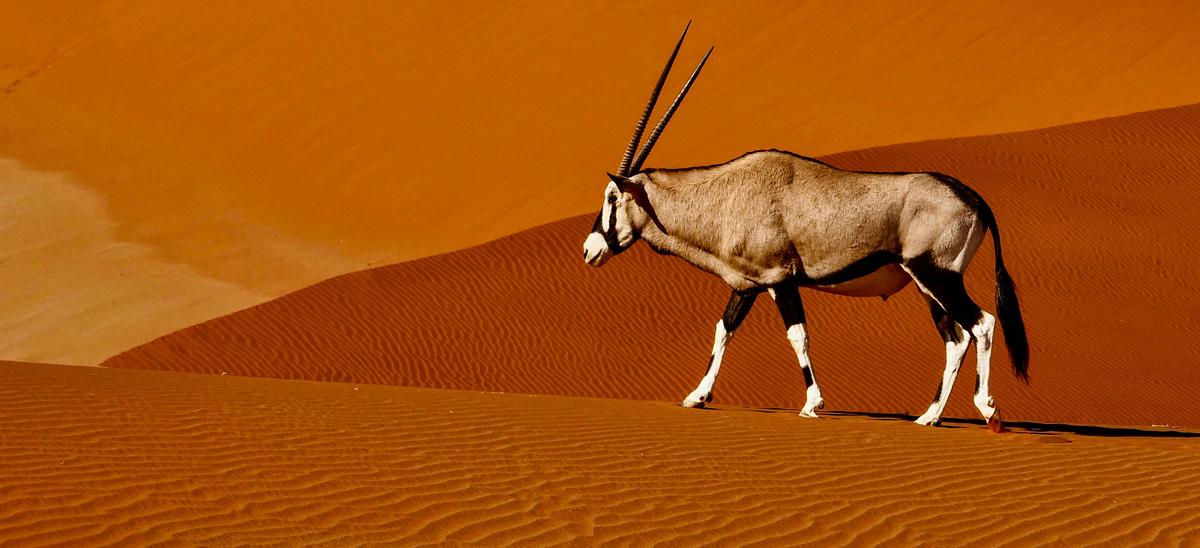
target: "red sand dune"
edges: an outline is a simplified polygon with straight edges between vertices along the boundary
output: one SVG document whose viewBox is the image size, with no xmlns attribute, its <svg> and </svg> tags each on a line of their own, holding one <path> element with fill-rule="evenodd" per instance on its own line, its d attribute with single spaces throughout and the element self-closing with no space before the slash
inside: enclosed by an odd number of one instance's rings
<svg viewBox="0 0 1200 548">
<path fill-rule="evenodd" d="M 0 255 L 56 272 L 52 291 L 38 285 L 21 269 L 0 269 L 0 285 L 41 296 L 0 310 L 0 357 L 90 363 L 159 335 L 282 294 L 337 274 L 465 247 L 594 208 L 603 170 L 613 168 L 652 80 L 684 20 L 696 21 L 680 62 L 689 66 L 710 43 L 718 50 L 652 161 L 666 165 L 732 157 L 747 148 L 782 146 L 814 154 L 916 140 L 1029 129 L 1200 101 L 1200 12 L 1189 2 L 1095 6 L 1084 1 L 1032 6 L 991 2 L 897 2 L 848 7 L 843 1 L 710 3 L 546 2 L 475 4 L 412 2 L 313 4 L 269 0 L 250 2 L 8 2 L 0 19 L 0 160 L 12 159 L 34 175 L 63 174 L 75 192 L 100 205 L 92 224 L 105 229 L 91 246 L 0 247 Z M 0 184 L 0 216 L 56 234 L 78 222 L 74 216 L 40 217 L 29 212 L 72 208 L 52 186 L 29 198 L 36 207 L 16 208 Z M 110 315 L 112 293 L 135 311 Z M 683 67 L 671 82 L 672 91 L 691 67 Z"/>
<path fill-rule="evenodd" d="M 811 422 L 784 412 L 694 411 L 662 403 L 498 394 L 59 366 L 0 363 L 0 542 L 19 546 L 183 544 L 187 545 L 452 544 L 667 543 L 671 544 L 970 545 L 1035 544 L 1194 545 L 1200 542 L 1199 468 L 1194 433 L 1095 428 L 1016 429 L 1014 434 L 996 436 L 979 427 L 930 429 L 886 419 L 846 416 Z"/>
<path fill-rule="evenodd" d="M 675 259 L 658 257 L 641 245 L 597 271 L 582 264 L 580 245 L 591 218 L 575 217 L 458 252 L 345 275 L 246 310 L 174 333 L 105 361 L 107 366 L 446 388 L 665 400 L 680 400 L 703 375 L 713 326 L 728 295 L 722 284 Z M 844 168 L 883 170 L 935 170 L 953 174 L 981 192 L 996 212 L 1003 233 L 1007 263 L 1017 281 L 1033 348 L 1030 387 L 1019 384 L 1008 372 L 1003 343 L 995 356 L 994 392 L 1007 418 L 1055 422 L 1200 426 L 1194 391 L 1200 384 L 1200 354 L 1192 333 L 1200 303 L 1198 216 L 1194 207 L 1200 197 L 1200 104 L 1022 133 L 906 144 L 830 156 L 825 159 Z M 806 293 L 816 371 L 832 409 L 919 414 L 928 403 L 942 368 L 942 349 L 922 301 L 911 287 L 887 302 Z M 772 305 L 760 302 L 730 347 L 715 394 L 717 404 L 795 408 L 803 397 L 798 369 Z M 992 309 L 991 246 L 986 242 L 969 272 L 969 285 L 977 300 Z M 975 416 L 967 395 L 973 374 L 970 357 L 948 411 L 949 416 Z M 696 156 L 696 164 L 722 159 Z"/>
</svg>

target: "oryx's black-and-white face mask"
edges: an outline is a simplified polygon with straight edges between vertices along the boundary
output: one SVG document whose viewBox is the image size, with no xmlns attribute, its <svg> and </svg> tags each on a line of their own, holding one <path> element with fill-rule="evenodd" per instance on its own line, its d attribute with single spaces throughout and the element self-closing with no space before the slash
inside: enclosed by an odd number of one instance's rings
<svg viewBox="0 0 1200 548">
<path fill-rule="evenodd" d="M 603 206 L 593 226 L 584 243 L 583 255 L 585 262 L 593 266 L 601 266 L 612 256 L 618 254 L 629 247 L 635 241 L 635 236 L 626 207 L 629 195 L 622 192 L 616 182 L 610 181 L 605 189 Z"/>
</svg>

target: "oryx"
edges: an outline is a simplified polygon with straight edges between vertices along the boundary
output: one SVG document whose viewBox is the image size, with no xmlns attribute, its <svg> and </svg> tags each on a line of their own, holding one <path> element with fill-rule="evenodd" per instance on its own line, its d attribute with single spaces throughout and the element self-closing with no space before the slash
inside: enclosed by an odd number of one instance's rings
<svg viewBox="0 0 1200 548">
<path fill-rule="evenodd" d="M 725 347 L 760 293 L 768 292 L 775 301 L 800 364 L 807 391 L 801 416 L 812 417 L 825 405 L 809 359 L 805 317 L 798 289 L 803 287 L 850 296 L 888 298 L 913 280 L 928 302 L 934 322 L 946 347 L 946 368 L 931 405 L 915 422 L 925 425 L 938 425 L 959 369 L 972 340 L 976 342 L 978 370 L 974 404 L 993 427 L 1000 422 L 989 390 L 989 365 L 995 318 L 974 303 L 964 287 L 963 273 L 989 229 L 995 250 L 996 308 L 1017 377 L 1027 381 L 1028 344 L 1014 286 L 1003 264 L 999 231 L 992 211 L 978 193 L 950 176 L 938 173 L 885 173 L 845 171 L 813 159 L 777 150 L 756 151 L 719 165 L 680 169 L 641 169 L 644 161 L 709 57 L 709 50 L 635 157 L 642 133 L 686 33 L 686 27 L 656 84 L 624 154 L 617 174 L 609 174 L 602 207 L 584 243 L 583 259 L 597 267 L 641 239 L 658 252 L 678 256 L 698 268 L 721 277 L 733 291 L 716 331 L 708 370 L 698 386 L 680 404 L 700 408 L 710 401 Z"/>
</svg>

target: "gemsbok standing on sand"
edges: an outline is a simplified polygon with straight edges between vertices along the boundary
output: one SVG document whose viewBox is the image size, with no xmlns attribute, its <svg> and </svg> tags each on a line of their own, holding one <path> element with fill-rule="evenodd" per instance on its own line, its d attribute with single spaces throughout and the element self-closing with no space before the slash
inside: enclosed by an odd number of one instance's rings
<svg viewBox="0 0 1200 548">
<path fill-rule="evenodd" d="M 773 150 L 751 152 L 724 164 L 682 169 L 642 169 L 643 163 L 713 51 L 708 51 L 634 158 L 648 119 L 687 32 L 686 27 L 656 84 L 615 175 L 609 174 L 602 209 L 584 243 L 583 258 L 597 268 L 641 238 L 659 253 L 674 255 L 724 280 L 733 290 L 724 313 L 718 322 L 708 370 L 696 389 L 680 403 L 686 407 L 702 407 L 711 400 L 724 348 L 762 291 L 773 297 L 800 365 L 807 392 L 801 416 L 814 418 L 824 403 L 808 354 L 805 316 L 798 288 L 803 287 L 849 296 L 887 298 L 913 281 L 926 298 L 947 352 L 945 370 L 932 404 L 915 422 L 924 425 L 938 425 L 954 381 L 973 339 L 977 349 L 977 383 L 973 402 L 992 428 L 999 428 L 1000 418 L 989 390 L 989 364 L 996 319 L 973 302 L 964 286 L 963 273 L 988 230 L 992 233 L 995 256 L 996 306 L 1016 376 L 1027 381 L 1028 344 L 1013 282 L 1003 264 L 999 231 L 992 211 L 978 193 L 952 177 L 938 173 L 893 173 L 849 172 L 796 154 Z"/>
</svg>

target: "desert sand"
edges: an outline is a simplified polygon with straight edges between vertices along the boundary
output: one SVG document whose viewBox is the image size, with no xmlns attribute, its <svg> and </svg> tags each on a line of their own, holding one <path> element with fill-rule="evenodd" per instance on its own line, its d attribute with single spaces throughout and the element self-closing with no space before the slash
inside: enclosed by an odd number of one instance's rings
<svg viewBox="0 0 1200 548">
<path fill-rule="evenodd" d="M 917 140 L 1022 130 L 1200 102 L 1200 14 L 1189 2 L 1095 6 L 1088 2 L 1029 4 L 899 2 L 857 7 L 833 0 L 785 6 L 774 2 L 723 4 L 534 3 L 461 6 L 455 3 L 388 3 L 338 6 L 271 1 L 216 4 L 9 2 L 0 21 L 0 158 L 16 162 L 32 181 L 55 176 L 103 206 L 96 224 L 113 228 L 84 252 L 50 246 L 24 252 L 21 263 L 51 265 L 60 281 L 49 292 L 18 270 L 1 272 L 0 285 L 41 295 L 40 303 L 4 307 L 0 324 L 23 326 L 0 341 L 0 358 L 90 364 L 168 332 L 290 292 L 338 274 L 463 248 L 594 209 L 605 169 L 613 169 L 651 83 L 684 21 L 695 20 L 671 90 L 709 44 L 718 50 L 650 163 L 673 166 L 723 160 L 753 148 L 782 147 L 814 155 Z M 145 251 L 126 257 L 124 273 L 93 266 L 130 247 Z M 108 291 L 128 295 L 133 314 L 109 315 Z M 60 206 L 50 187 L 27 198 L 42 211 Z M 4 222 L 24 222 L 25 211 L 0 200 Z M 75 220 L 42 224 L 48 234 L 71 229 Z M 35 311 L 44 322 L 20 321 Z"/>
<path fill-rule="evenodd" d="M 458 252 L 344 275 L 252 308 L 176 332 L 104 361 L 107 366 L 446 388 L 679 401 L 705 372 L 713 327 L 729 294 L 720 280 L 638 245 L 597 270 L 582 263 L 579 250 L 592 217 L 575 217 Z M 1029 387 L 1013 379 L 1002 342 L 993 356 L 993 391 L 1008 419 L 1059 422 L 1200 427 L 1200 413 L 1192 395 L 1200 382 L 1200 354 L 1191 329 L 1200 306 L 1200 284 L 1194 275 L 1200 250 L 1194 205 L 1200 198 L 1200 186 L 1188 182 L 1200 168 L 1200 106 L 1188 106 L 1028 132 L 897 145 L 825 157 L 836 166 L 861 169 L 934 170 L 952 174 L 979 190 L 995 211 L 1002 232 L 1006 262 L 1018 285 L 1032 348 Z M 917 290 L 911 286 L 887 301 L 849 298 L 805 291 L 815 369 L 830 407 L 843 410 L 921 414 L 935 390 L 944 364 L 943 348 Z M 800 407 L 804 382 L 773 305 L 763 298 L 729 347 L 715 393 L 717 404 L 762 407 Z M 970 290 L 980 304 L 994 311 L 991 240 L 987 241 L 968 270 Z M 948 407 L 948 416 L 971 417 L 972 354 Z"/>
<path fill-rule="evenodd" d="M 978 423 L 928 429 L 886 417 L 848 415 L 813 421 L 783 410 L 688 410 L 665 403 L 485 393 L 92 368 L 4 363 L 0 365 L 0 497 L 0 538 L 17 545 L 276 544 L 474 544 L 624 543 L 685 545 L 759 542 L 774 545 L 1020 545 L 1043 544 L 1191 545 L 1200 541 L 1195 517 L 1200 510 L 1200 469 L 1194 433 L 1091 427 L 1015 427 L 1011 434 L 993 435 Z"/>
<path fill-rule="evenodd" d="M 304 4 L 266 0 L 237 4 L 9 2 L 0 25 L 0 361 L 0 395 L 0 545 L 726 544 L 799 545 L 1200 545 L 1200 416 L 1197 348 L 1200 160 L 1200 13 L 1188 2 L 1011 4 L 686 3 Z M 1008 432 L 990 433 L 969 402 L 974 357 L 968 358 L 940 429 L 911 424 L 933 394 L 943 366 L 943 347 L 913 287 L 883 302 L 805 292 L 815 367 L 828 404 L 820 420 L 798 418 L 804 383 L 773 306 L 763 298 L 730 345 L 710 409 L 676 407 L 700 379 L 728 290 L 720 281 L 639 245 L 598 271 L 582 263 L 580 245 L 649 88 L 678 31 L 693 20 L 669 94 L 710 44 L 718 50 L 647 165 L 669 167 L 723 162 L 751 149 L 781 147 L 849 169 L 945 171 L 980 191 L 998 215 L 1008 267 L 1017 280 L 1032 348 L 1029 386 L 1010 375 L 1002 337 L 996 345 L 991 383 Z M 975 300 L 992 309 L 992 243 L 985 241 L 967 279 Z"/>
</svg>

